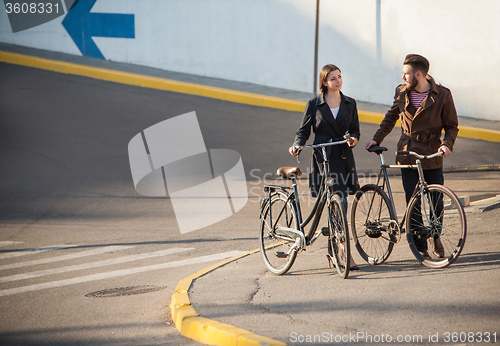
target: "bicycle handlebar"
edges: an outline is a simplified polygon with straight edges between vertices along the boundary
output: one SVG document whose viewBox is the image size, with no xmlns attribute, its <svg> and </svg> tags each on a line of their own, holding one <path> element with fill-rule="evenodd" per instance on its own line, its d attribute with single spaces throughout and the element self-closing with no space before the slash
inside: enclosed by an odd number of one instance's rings
<svg viewBox="0 0 500 346">
<path fill-rule="evenodd" d="M 347 143 L 348 140 L 346 139 L 344 140 L 335 142 L 323 143 L 314 145 L 302 146 L 294 146 L 294 148 L 296 151 L 305 149 L 310 148 L 317 148 L 324 147 L 341 144 Z"/>
<path fill-rule="evenodd" d="M 293 151 L 299 153 L 304 149 L 311 148 L 318 148 L 330 146 L 347 143 L 350 137 L 350 135 L 348 132 L 343 136 L 344 140 L 340 141 L 325 143 L 318 144 L 314 145 L 302 146 L 293 146 Z"/>
<path fill-rule="evenodd" d="M 429 155 L 421 155 L 415 152 L 411 151 L 398 151 L 397 150 L 396 155 L 411 155 L 421 160 L 424 159 L 430 159 L 434 158 L 438 156 L 442 156 L 444 153 L 443 151 L 439 151 L 433 154 Z"/>
</svg>

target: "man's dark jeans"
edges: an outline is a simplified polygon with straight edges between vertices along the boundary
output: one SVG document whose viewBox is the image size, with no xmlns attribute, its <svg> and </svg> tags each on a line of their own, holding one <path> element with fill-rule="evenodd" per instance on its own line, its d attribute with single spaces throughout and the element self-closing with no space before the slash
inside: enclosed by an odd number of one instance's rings
<svg viewBox="0 0 500 346">
<path fill-rule="evenodd" d="M 418 173 L 417 169 L 401 168 L 403 186 L 405 191 L 406 203 L 408 205 L 419 179 Z M 424 170 L 424 175 L 425 181 L 429 184 L 438 184 L 443 185 L 444 181 L 443 168 L 437 168 L 439 169 Z M 442 195 L 432 196 L 432 197 L 437 215 L 441 215 L 443 210 L 443 200 Z M 417 211 L 414 215 L 412 225 L 412 230 L 418 225 L 422 225 L 422 216 L 420 210 L 420 202 L 416 206 Z M 414 236 L 414 242 L 418 250 L 421 251 L 427 250 L 427 239 L 418 239 Z"/>
</svg>

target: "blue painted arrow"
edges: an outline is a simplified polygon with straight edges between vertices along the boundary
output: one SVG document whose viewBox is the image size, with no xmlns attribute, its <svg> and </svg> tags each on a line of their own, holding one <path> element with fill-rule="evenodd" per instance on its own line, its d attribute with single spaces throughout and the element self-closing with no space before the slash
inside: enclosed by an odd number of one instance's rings
<svg viewBox="0 0 500 346">
<path fill-rule="evenodd" d="M 135 33 L 134 14 L 89 13 L 97 0 L 79 0 L 76 4 L 67 14 L 62 23 L 62 24 L 83 55 L 96 58 L 105 59 L 103 55 L 91 37 L 106 37 L 129 38 L 135 38 Z"/>
</svg>

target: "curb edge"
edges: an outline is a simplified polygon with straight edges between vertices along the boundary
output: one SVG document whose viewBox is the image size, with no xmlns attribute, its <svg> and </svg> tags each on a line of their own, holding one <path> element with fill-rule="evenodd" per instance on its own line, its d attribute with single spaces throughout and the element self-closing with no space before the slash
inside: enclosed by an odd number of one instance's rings
<svg viewBox="0 0 500 346">
<path fill-rule="evenodd" d="M 261 345 L 286 346 L 285 343 L 236 327 L 200 316 L 196 312 L 190 303 L 188 291 L 194 280 L 209 273 L 214 270 L 229 263 L 260 251 L 260 249 L 256 249 L 246 253 L 229 258 L 199 271 L 179 281 L 171 300 L 170 306 L 172 318 L 178 331 L 184 336 L 196 341 L 209 345 L 240 346 Z"/>
<path fill-rule="evenodd" d="M 124 84 L 195 95 L 239 103 L 286 110 L 291 111 L 303 112 L 306 102 L 227 89 L 202 85 L 131 73 L 65 62 L 4 51 L 0 51 L 0 62 L 8 63 L 47 70 L 55 72 L 77 75 Z M 459 126 L 459 137 L 484 140 L 494 142 L 500 142 L 500 131 L 464 126 Z M 358 110 L 359 120 L 365 123 L 380 124 L 385 115 L 380 113 Z M 395 125 L 400 127 L 400 119 Z"/>
</svg>

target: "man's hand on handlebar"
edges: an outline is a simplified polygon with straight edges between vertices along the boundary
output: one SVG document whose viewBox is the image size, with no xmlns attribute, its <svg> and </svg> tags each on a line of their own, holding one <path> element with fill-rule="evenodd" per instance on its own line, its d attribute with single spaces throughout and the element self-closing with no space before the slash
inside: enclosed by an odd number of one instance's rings
<svg viewBox="0 0 500 346">
<path fill-rule="evenodd" d="M 298 152 L 294 150 L 296 148 L 293 146 L 292 145 L 289 149 L 289 153 L 293 156 L 297 156 L 298 154 Z"/>
<path fill-rule="evenodd" d="M 444 157 L 446 157 L 451 154 L 451 150 L 445 145 L 441 145 L 439 149 L 437 150 L 443 153 L 441 156 Z"/>
</svg>

